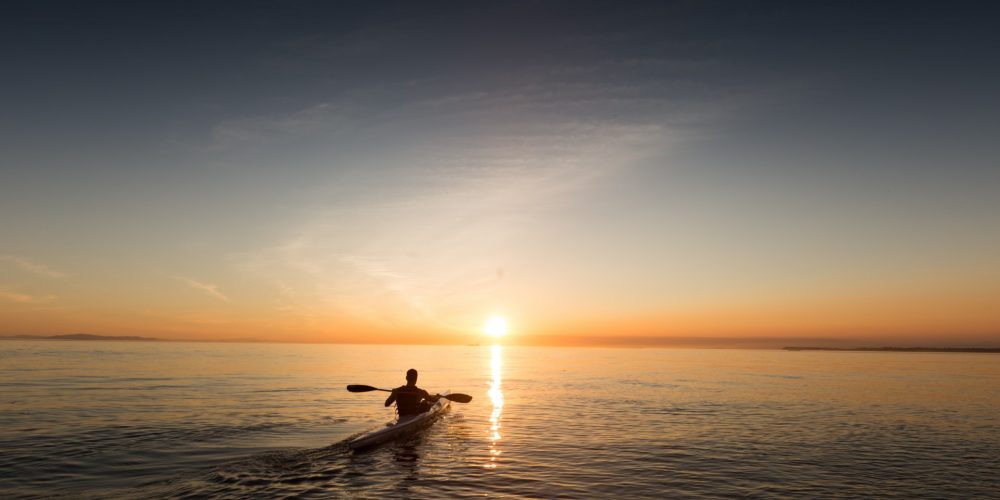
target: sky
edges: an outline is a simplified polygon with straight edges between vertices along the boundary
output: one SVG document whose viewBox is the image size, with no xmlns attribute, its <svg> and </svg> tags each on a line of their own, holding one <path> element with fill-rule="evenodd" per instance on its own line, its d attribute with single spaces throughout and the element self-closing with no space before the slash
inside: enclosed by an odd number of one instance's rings
<svg viewBox="0 0 1000 500">
<path fill-rule="evenodd" d="M 507 318 L 511 341 L 530 343 L 753 341 L 918 345 L 1000 345 L 1000 97 L 998 8 L 988 2 L 59 2 L 5 2 L 0 27 L 0 335 L 89 333 L 183 339 L 252 339 L 299 342 L 477 343 L 487 317 Z"/>
</svg>

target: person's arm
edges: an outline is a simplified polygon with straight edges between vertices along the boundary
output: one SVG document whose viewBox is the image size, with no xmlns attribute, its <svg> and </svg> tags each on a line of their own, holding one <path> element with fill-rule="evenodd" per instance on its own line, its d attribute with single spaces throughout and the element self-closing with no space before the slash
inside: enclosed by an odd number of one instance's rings
<svg viewBox="0 0 1000 500">
<path fill-rule="evenodd" d="M 386 400 L 384 406 L 387 407 L 391 405 L 396 399 L 396 393 L 395 389 L 394 389 Z"/>
<path fill-rule="evenodd" d="M 425 391 L 424 392 L 424 399 L 425 399 L 431 402 L 437 402 L 440 398 L 441 396 L 437 394 L 435 395 L 431 395 Z"/>
</svg>

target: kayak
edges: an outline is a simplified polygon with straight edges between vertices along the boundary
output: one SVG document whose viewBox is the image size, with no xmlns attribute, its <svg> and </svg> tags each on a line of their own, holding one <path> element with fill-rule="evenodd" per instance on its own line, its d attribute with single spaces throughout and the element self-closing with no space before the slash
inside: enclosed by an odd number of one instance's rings
<svg viewBox="0 0 1000 500">
<path fill-rule="evenodd" d="M 442 412 L 448 407 L 451 402 L 442 396 L 433 406 L 423 413 L 401 417 L 395 422 L 388 424 L 381 429 L 364 434 L 348 442 L 348 446 L 353 450 L 374 446 L 402 436 L 409 435 L 431 423 Z M 448 395 L 448 390 L 441 395 Z"/>
</svg>

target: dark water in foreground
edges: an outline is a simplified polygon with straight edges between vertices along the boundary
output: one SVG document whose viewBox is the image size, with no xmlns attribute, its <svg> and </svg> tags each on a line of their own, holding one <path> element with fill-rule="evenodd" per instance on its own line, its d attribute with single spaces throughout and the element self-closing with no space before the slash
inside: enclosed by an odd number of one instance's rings
<svg viewBox="0 0 1000 500">
<path fill-rule="evenodd" d="M 1000 479 L 1000 356 L 987 354 L 804 352 L 725 350 L 452 347 L 0 341 L 0 497 L 44 496 L 143 497 L 325 497 L 398 498 L 509 497 L 634 497 L 657 498 L 714 497 L 997 497 Z M 384 393 L 349 394 L 342 389 L 348 382 L 394 387 L 411 365 L 421 370 L 421 387 L 473 394 L 472 404 L 454 404 L 439 422 L 416 436 L 363 453 L 350 453 L 343 440 L 379 426 L 393 416 L 382 405 Z"/>
</svg>

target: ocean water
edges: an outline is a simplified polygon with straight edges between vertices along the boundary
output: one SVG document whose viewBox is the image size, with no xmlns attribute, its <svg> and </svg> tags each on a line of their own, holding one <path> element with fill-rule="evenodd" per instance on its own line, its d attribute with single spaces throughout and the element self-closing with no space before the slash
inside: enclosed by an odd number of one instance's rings
<svg viewBox="0 0 1000 500">
<path fill-rule="evenodd" d="M 1000 355 L 955 353 L 803 352 L 748 350 L 547 348 L 488 346 L 375 346 L 134 342 L 0 341 L 0 497 L 183 498 L 187 497 L 524 498 L 712 498 L 740 496 L 766 498 L 995 498 L 1000 496 Z M 385 393 L 348 394 L 343 386 L 354 383 L 390 387 L 402 384 L 405 369 L 420 369 L 419 385 L 433 392 L 449 389 L 474 396 L 470 404 L 455 404 L 432 426 L 411 437 L 364 452 L 350 452 L 344 440 L 392 420 L 393 412 L 383 406 Z"/>
</svg>

